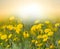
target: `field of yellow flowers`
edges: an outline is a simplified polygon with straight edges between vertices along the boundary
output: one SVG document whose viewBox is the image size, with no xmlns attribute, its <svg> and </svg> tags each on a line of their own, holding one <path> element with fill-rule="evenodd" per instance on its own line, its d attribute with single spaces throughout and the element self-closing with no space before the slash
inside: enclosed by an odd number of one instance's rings
<svg viewBox="0 0 60 49">
<path fill-rule="evenodd" d="M 35 23 L 33 23 L 28 24 L 27 22 L 27 25 L 23 23 L 20 19 L 18 19 L 15 17 L 11 17 L 9 18 L 4 21 L 0 21 L 0 49 L 60 49 L 60 23 L 53 22 L 51 21 L 43 21 L 41 22 L 37 20 L 33 22 Z"/>
</svg>

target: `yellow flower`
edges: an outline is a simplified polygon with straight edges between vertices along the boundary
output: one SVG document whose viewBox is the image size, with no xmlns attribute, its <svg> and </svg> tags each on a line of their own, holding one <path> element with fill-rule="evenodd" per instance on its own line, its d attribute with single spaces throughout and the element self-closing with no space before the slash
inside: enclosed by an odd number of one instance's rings
<svg viewBox="0 0 60 49">
<path fill-rule="evenodd" d="M 7 35 L 6 34 L 2 34 L 4 35 L 1 35 L 1 39 L 3 40 L 7 39 Z"/>
<path fill-rule="evenodd" d="M 48 36 L 46 35 L 47 34 L 43 35 L 43 40 L 45 43 L 48 39 Z"/>
<path fill-rule="evenodd" d="M 31 31 L 36 31 L 36 29 L 37 25 L 35 25 L 31 27 Z"/>
<path fill-rule="evenodd" d="M 58 44 L 60 44 L 60 40 L 58 40 Z"/>
<path fill-rule="evenodd" d="M 13 17 L 12 15 L 9 19 L 10 21 L 15 19 L 14 15 Z"/>
<path fill-rule="evenodd" d="M 10 31 L 11 29 L 12 31 L 13 27 L 12 25 L 8 25 L 7 27 Z"/>
<path fill-rule="evenodd" d="M 15 28 L 14 26 L 14 30 L 15 30 L 18 35 L 23 27 L 23 24 L 18 24 Z"/>
<path fill-rule="evenodd" d="M 23 28 L 23 24 L 18 24 L 17 27 L 18 28 L 20 29 Z"/>
<path fill-rule="evenodd" d="M 42 25 L 43 24 L 39 24 L 37 25 L 33 25 L 31 29 L 31 31 L 35 31 L 41 29 Z"/>
<path fill-rule="evenodd" d="M 8 38 L 11 38 L 12 36 L 12 34 L 9 34 Z"/>
<path fill-rule="evenodd" d="M 39 33 L 41 33 L 42 35 L 43 31 L 42 29 L 41 29 L 39 29 Z"/>
<path fill-rule="evenodd" d="M 28 32 L 23 32 L 23 34 L 24 38 L 30 37 L 29 36 Z"/>
<path fill-rule="evenodd" d="M 58 22 L 57 24 L 56 22 L 55 27 L 58 27 L 60 24 Z"/>
<path fill-rule="evenodd" d="M 45 38 L 44 37 L 43 42 L 45 42 L 49 39 L 47 38 Z"/>
<path fill-rule="evenodd" d="M 46 24 L 49 24 L 51 22 L 49 21 L 45 21 Z"/>
<path fill-rule="evenodd" d="M 47 33 L 51 31 L 52 30 L 48 28 L 43 31 L 46 33 Z"/>
<path fill-rule="evenodd" d="M 36 40 L 32 40 L 32 43 L 36 42 L 34 41 Z"/>
<path fill-rule="evenodd" d="M 53 36 L 54 32 L 50 31 L 52 32 L 48 32 L 48 36 Z"/>
<path fill-rule="evenodd" d="M 54 45 L 50 45 L 50 48 L 53 49 L 54 49 L 55 46 Z"/>
<path fill-rule="evenodd" d="M 37 38 L 37 39 L 41 39 L 42 37 L 42 35 L 38 35 Z"/>
<path fill-rule="evenodd" d="M 21 29 L 16 27 L 15 30 L 17 34 L 19 34 L 21 30 Z"/>
<path fill-rule="evenodd" d="M 41 29 L 43 25 L 44 24 L 38 24 L 36 27 L 37 30 Z"/>
<path fill-rule="evenodd" d="M 41 37 L 43 38 L 47 38 L 48 37 L 47 34 L 45 34 Z"/>
</svg>

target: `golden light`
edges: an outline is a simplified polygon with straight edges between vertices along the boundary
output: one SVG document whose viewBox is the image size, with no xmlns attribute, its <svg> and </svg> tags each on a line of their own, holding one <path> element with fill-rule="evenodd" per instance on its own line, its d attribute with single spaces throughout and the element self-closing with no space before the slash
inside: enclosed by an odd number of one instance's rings
<svg viewBox="0 0 60 49">
<path fill-rule="evenodd" d="M 43 15 L 43 10 L 42 6 L 41 6 L 36 3 L 31 3 L 33 4 L 29 4 L 22 6 L 19 12 L 22 18 L 24 18 L 24 19 L 29 17 L 30 18 L 29 16 L 33 17 L 31 16 L 35 17 Z"/>
</svg>

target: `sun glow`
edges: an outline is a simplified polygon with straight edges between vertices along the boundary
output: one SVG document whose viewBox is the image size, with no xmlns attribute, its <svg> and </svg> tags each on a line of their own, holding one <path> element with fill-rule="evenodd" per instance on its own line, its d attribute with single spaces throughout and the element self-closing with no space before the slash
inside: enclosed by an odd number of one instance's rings
<svg viewBox="0 0 60 49">
<path fill-rule="evenodd" d="M 30 4 L 22 6 L 20 11 L 20 15 L 24 18 L 28 18 L 28 16 L 31 16 L 36 17 L 40 15 L 42 15 L 43 11 L 42 8 L 43 7 L 35 3 L 32 4 Z"/>
</svg>

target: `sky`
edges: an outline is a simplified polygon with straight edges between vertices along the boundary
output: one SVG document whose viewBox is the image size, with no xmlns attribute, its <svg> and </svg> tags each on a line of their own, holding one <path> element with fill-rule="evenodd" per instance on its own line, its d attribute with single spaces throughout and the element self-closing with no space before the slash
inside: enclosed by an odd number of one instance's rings
<svg viewBox="0 0 60 49">
<path fill-rule="evenodd" d="M 3 16 L 15 15 L 19 15 L 21 17 L 25 19 L 26 18 L 44 18 L 49 17 L 50 18 L 54 18 L 58 17 L 59 19 L 60 13 L 60 0 L 0 0 L 0 17 Z"/>
</svg>

